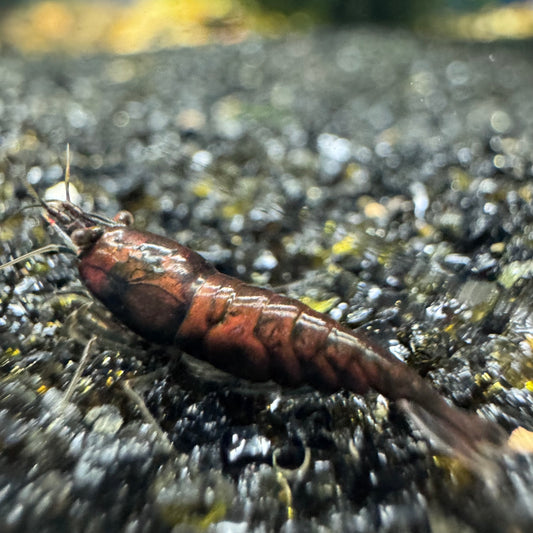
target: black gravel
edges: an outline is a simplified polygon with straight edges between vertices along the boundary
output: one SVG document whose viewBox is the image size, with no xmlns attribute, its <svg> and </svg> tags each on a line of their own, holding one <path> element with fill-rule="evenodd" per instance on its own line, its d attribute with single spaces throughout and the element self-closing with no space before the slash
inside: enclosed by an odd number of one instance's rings
<svg viewBox="0 0 533 533">
<path fill-rule="evenodd" d="M 27 204 L 35 204 L 24 179 L 45 197 L 62 178 L 65 146 L 70 143 L 73 179 L 82 207 L 110 216 L 124 208 L 133 211 L 138 227 L 171 236 L 205 254 L 221 271 L 304 298 L 351 327 L 363 327 L 426 377 L 454 404 L 493 419 L 509 431 L 519 426 L 533 430 L 532 373 L 533 311 L 530 298 L 533 272 L 533 119 L 531 43 L 472 45 L 424 41 L 406 33 L 325 32 L 268 42 L 255 38 L 234 46 L 175 50 L 125 57 L 25 58 L 4 50 L 0 63 L 0 258 L 1 262 L 60 239 Z M 393 404 L 378 396 L 324 395 L 310 389 L 290 390 L 249 384 L 144 343 L 116 325 L 82 288 L 72 255 L 39 256 L 0 273 L 0 526 L 1 532 L 110 531 L 144 532 L 345 531 L 527 531 L 533 519 L 533 459 L 528 455 L 509 455 L 497 483 L 488 484 L 446 458 L 434 455 Z M 70 401 L 61 402 L 88 338 L 98 335 L 89 363 Z M 158 423 L 151 422 L 123 386 L 126 379 Z"/>
</svg>

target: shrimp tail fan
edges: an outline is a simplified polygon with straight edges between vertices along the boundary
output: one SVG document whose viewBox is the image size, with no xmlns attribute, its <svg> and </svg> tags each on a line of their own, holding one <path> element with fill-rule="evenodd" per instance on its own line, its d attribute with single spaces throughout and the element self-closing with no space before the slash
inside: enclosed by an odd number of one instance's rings
<svg viewBox="0 0 533 533">
<path fill-rule="evenodd" d="M 498 458 L 507 450 L 507 436 L 504 430 L 496 424 L 477 415 L 466 412 L 450 406 L 443 402 L 435 409 L 407 400 L 399 400 L 398 405 L 437 451 L 456 457 L 470 470 L 484 478 L 494 477 L 498 469 Z"/>
</svg>

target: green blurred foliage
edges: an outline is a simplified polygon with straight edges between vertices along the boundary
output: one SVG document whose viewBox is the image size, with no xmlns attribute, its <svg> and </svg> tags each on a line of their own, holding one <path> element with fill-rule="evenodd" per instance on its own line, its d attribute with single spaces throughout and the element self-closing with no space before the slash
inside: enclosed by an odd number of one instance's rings
<svg viewBox="0 0 533 533">
<path fill-rule="evenodd" d="M 448 0 L 444 2 L 445 6 L 453 10 L 461 12 L 474 12 L 479 10 L 485 6 L 489 5 L 502 4 L 509 3 L 509 1 L 503 0 L 496 1 L 496 0 Z"/>
<path fill-rule="evenodd" d="M 408 23 L 426 14 L 442 8 L 447 4 L 446 0 L 406 0 L 402 1 L 394 0 L 243 0 L 244 4 L 253 5 L 258 8 L 284 13 L 290 15 L 298 13 L 304 13 L 316 20 L 339 24 L 357 22 L 368 22 L 385 23 L 394 25 Z M 472 0 L 473 3 L 487 3 L 482 0 Z"/>
</svg>

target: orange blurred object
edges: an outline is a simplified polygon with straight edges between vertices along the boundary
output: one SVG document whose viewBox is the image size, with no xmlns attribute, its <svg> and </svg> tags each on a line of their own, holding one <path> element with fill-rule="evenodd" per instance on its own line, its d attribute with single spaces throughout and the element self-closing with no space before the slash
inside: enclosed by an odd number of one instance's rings
<svg viewBox="0 0 533 533">
<path fill-rule="evenodd" d="M 517 427 L 511 434 L 508 440 L 508 446 L 513 450 L 522 453 L 533 453 L 533 432 L 529 431 L 522 427 Z"/>
</svg>

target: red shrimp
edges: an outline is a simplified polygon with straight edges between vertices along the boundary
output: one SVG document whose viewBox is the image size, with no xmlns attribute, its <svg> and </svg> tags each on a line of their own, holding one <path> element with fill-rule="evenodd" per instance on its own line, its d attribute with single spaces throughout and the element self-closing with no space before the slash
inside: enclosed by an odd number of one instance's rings
<svg viewBox="0 0 533 533">
<path fill-rule="evenodd" d="M 145 339 L 164 345 L 171 345 L 234 375 L 254 381 L 272 380 L 282 385 L 293 386 L 308 384 L 322 391 L 332 392 L 344 389 L 361 395 L 371 389 L 399 403 L 433 440 L 474 468 L 505 446 L 506 435 L 498 425 L 449 405 L 435 389 L 412 369 L 398 360 L 384 347 L 296 300 L 222 274 L 196 252 L 171 239 L 132 228 L 133 216 L 122 211 L 113 220 L 85 212 L 69 201 L 67 193 L 67 201 L 42 202 L 48 220 L 58 226 L 77 248 L 80 276 L 90 293 L 103 303 L 121 322 Z"/>
</svg>

